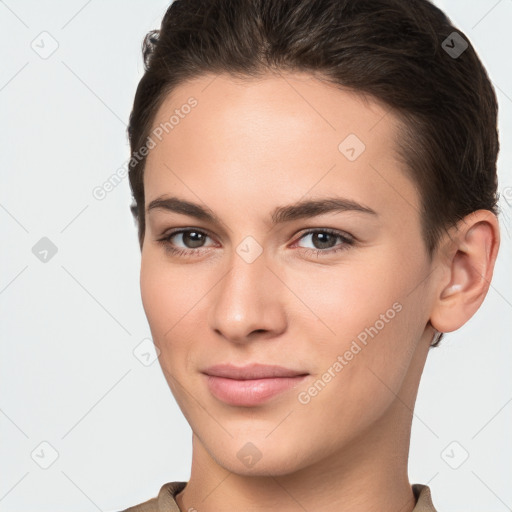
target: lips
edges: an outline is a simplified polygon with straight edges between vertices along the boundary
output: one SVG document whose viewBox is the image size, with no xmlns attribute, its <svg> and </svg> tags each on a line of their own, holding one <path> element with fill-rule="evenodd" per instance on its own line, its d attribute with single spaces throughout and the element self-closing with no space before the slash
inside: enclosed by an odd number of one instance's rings
<svg viewBox="0 0 512 512">
<path fill-rule="evenodd" d="M 212 366 L 203 371 L 206 380 L 206 384 L 211 394 L 224 403 L 233 406 L 253 407 L 264 403 L 273 397 L 296 387 L 307 377 L 308 373 L 274 365 L 253 364 L 242 367 L 238 367 L 228 364 Z"/>
<path fill-rule="evenodd" d="M 221 364 L 212 366 L 203 371 L 206 375 L 241 380 L 272 378 L 279 378 L 303 376 L 308 374 L 308 372 L 295 370 L 280 366 L 274 365 L 268 365 L 255 363 L 241 367 L 237 367 L 230 364 Z"/>
</svg>

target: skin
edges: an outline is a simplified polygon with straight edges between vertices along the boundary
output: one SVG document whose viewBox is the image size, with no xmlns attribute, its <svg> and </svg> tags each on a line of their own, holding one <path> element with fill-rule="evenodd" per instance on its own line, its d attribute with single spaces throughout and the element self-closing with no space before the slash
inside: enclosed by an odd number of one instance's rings
<svg viewBox="0 0 512 512">
<path fill-rule="evenodd" d="M 473 213 L 445 234 L 435 255 L 430 260 L 421 235 L 418 193 L 395 153 L 399 124 L 392 111 L 375 101 L 330 85 L 308 74 L 286 73 L 243 82 L 226 75 L 205 76 L 178 86 L 159 108 L 153 127 L 165 121 L 192 96 L 199 102 L 148 154 L 144 179 L 146 208 L 156 198 L 171 195 L 209 208 L 221 221 L 214 223 L 163 209 L 146 210 L 146 230 L 143 244 L 140 281 L 142 300 L 165 377 L 180 408 L 192 428 L 193 455 L 190 481 L 176 499 L 181 510 L 213 511 L 226 510 L 263 511 L 279 507 L 279 511 L 412 511 L 416 503 L 407 474 L 411 421 L 422 371 L 435 330 L 448 333 L 460 327 L 475 313 L 487 293 L 499 245 L 497 217 L 485 209 Z M 213 364 L 231 363 L 239 366 L 253 362 L 280 365 L 310 373 L 304 382 L 256 407 L 239 407 L 224 404 L 210 393 L 201 370 Z M 375 210 L 376 215 L 352 211 L 324 213 L 272 226 L 270 219 L 275 208 L 325 196 L 347 198 Z M 306 404 L 298 400 L 350 347 L 353 340 L 397 303 L 402 307 L 365 346 Z M 196 254 L 172 255 L 160 240 L 174 228 L 188 228 L 206 233 L 201 244 L 185 233 L 171 238 L 169 244 Z M 355 134 L 367 146 L 356 160 L 349 161 L 337 146 L 350 134 Z M 246 236 L 252 236 L 264 251 L 250 264 L 236 252 Z M 357 240 L 350 246 L 334 235 L 326 241 L 304 233 L 310 228 L 336 230 Z M 236 455 L 250 441 L 262 457 L 249 468 Z M 325 252 L 316 256 L 311 249 Z"/>
</svg>

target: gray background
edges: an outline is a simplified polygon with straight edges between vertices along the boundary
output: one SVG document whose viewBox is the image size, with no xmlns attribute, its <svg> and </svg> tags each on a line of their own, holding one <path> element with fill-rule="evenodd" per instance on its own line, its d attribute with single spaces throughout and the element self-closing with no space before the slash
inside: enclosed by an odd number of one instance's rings
<svg viewBox="0 0 512 512">
<path fill-rule="evenodd" d="M 136 0 L 10 1 L 0 3 L 0 103 L 1 111 L 0 266 L 0 390 L 0 511 L 117 511 L 155 496 L 163 482 L 188 479 L 191 460 L 191 431 L 171 394 L 151 350 L 150 334 L 139 293 L 140 255 L 135 226 L 128 208 L 131 200 L 127 177 L 101 200 L 95 198 L 92 191 L 125 167 L 130 152 L 125 130 L 136 86 L 142 74 L 141 41 L 147 31 L 158 27 L 169 2 Z M 492 285 L 484 305 L 461 330 L 447 335 L 440 348 L 431 351 L 420 388 L 413 425 L 409 472 L 411 481 L 430 485 L 437 510 L 502 511 L 512 508 L 512 397 L 510 323 L 512 312 L 511 274 L 512 136 L 512 72 L 510 63 L 512 0 L 490 1 L 445 0 L 436 2 L 471 39 L 488 70 L 498 93 L 502 150 L 499 160 L 502 244 Z"/>
</svg>

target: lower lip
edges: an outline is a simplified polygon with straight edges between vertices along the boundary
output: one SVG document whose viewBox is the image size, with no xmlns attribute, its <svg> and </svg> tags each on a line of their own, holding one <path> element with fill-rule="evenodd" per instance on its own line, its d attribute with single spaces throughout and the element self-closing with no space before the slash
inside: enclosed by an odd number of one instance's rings
<svg viewBox="0 0 512 512">
<path fill-rule="evenodd" d="M 308 375 L 303 375 L 295 377 L 265 378 L 261 379 L 241 380 L 205 375 L 207 379 L 207 384 L 210 391 L 216 398 L 230 405 L 241 406 L 253 406 L 258 405 L 268 400 L 274 396 L 294 387 L 301 383 Z"/>
</svg>

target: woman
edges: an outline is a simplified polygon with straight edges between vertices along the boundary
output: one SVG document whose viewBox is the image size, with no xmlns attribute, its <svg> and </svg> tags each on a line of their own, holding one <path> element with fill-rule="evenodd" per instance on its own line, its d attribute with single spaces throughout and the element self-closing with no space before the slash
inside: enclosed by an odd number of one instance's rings
<svg viewBox="0 0 512 512">
<path fill-rule="evenodd" d="M 484 68 L 465 35 L 455 29 L 443 13 L 426 0 L 177 0 L 168 8 L 159 31 L 148 33 L 143 44 L 145 72 L 138 86 L 128 128 L 131 146 L 130 177 L 142 256 L 141 279 L 142 300 L 165 377 L 194 434 L 190 481 L 165 483 L 158 496 L 127 511 L 316 510 L 317 511 L 435 511 L 428 485 L 409 483 L 407 468 L 412 415 L 423 367 L 430 348 L 438 345 L 444 333 L 458 329 L 474 315 L 487 294 L 499 246 L 496 167 L 498 149 L 496 97 Z"/>
</svg>

